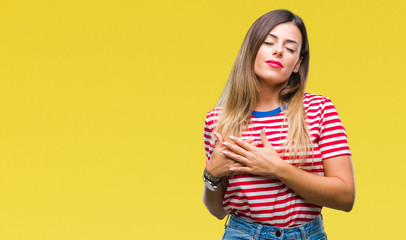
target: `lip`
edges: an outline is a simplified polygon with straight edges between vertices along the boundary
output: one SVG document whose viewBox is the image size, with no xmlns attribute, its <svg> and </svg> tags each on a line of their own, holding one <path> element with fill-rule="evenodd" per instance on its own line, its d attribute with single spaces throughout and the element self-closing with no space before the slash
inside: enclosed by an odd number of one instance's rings
<svg viewBox="0 0 406 240">
<path fill-rule="evenodd" d="M 283 66 L 279 61 L 269 60 L 268 61 L 264 61 L 270 66 L 276 68 L 282 68 Z"/>
</svg>

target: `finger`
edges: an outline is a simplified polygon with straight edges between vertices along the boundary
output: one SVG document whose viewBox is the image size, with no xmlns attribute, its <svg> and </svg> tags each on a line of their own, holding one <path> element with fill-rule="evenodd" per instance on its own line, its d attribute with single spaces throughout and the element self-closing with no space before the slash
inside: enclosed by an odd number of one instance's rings
<svg viewBox="0 0 406 240">
<path fill-rule="evenodd" d="M 216 148 L 217 146 L 221 146 L 221 145 L 223 141 L 222 137 L 219 133 L 214 131 L 213 133 L 217 139 L 217 140 L 215 143 Z"/>
<path fill-rule="evenodd" d="M 268 140 L 266 134 L 266 130 L 264 127 L 261 131 L 260 135 L 261 137 L 261 141 L 264 147 L 270 147 L 271 145 Z"/>
<path fill-rule="evenodd" d="M 231 151 L 229 151 L 223 150 L 222 153 L 227 157 L 239 163 L 241 163 L 245 165 L 247 165 L 249 162 L 247 158 L 246 160 L 246 158 Z"/>
<path fill-rule="evenodd" d="M 255 141 L 255 139 L 253 138 L 249 138 L 251 139 L 244 140 L 247 142 L 253 146 L 256 147 L 262 142 Z"/>
<path fill-rule="evenodd" d="M 244 142 L 241 138 L 233 137 L 235 136 L 230 136 L 230 139 L 238 145 L 248 151 L 252 149 L 252 146 L 248 143 L 245 141 Z"/>
<path fill-rule="evenodd" d="M 252 138 L 245 140 L 247 143 L 252 144 L 252 141 L 253 143 L 255 139 L 253 138 Z"/>
<path fill-rule="evenodd" d="M 244 157 L 248 156 L 247 155 L 247 151 L 239 146 L 238 145 L 227 142 L 223 142 L 223 146 L 224 146 L 231 151 L 235 153 Z"/>
<path fill-rule="evenodd" d="M 246 167 L 232 167 L 229 169 L 231 173 L 250 173 L 250 168 Z"/>
<path fill-rule="evenodd" d="M 246 167 L 246 166 L 240 163 L 235 163 L 229 166 L 229 170 L 228 174 L 231 175 L 238 174 L 238 172 L 236 171 L 230 171 L 230 169 L 233 169 L 242 167 Z"/>
<path fill-rule="evenodd" d="M 231 166 L 230 164 L 230 168 L 241 167 L 246 167 L 246 166 L 240 163 L 236 162 L 234 162 Z"/>
</svg>

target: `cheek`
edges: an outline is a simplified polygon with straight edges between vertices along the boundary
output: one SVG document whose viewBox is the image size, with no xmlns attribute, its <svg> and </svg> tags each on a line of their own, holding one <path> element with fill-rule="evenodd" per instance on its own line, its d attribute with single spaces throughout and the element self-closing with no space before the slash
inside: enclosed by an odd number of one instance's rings
<svg viewBox="0 0 406 240">
<path fill-rule="evenodd" d="M 289 61 L 290 69 L 288 70 L 293 71 L 295 67 L 297 62 L 298 62 L 298 59 L 297 58 L 293 58 Z"/>
<path fill-rule="evenodd" d="M 258 54 L 257 56 L 254 63 L 254 71 L 257 75 L 258 73 L 258 72 L 260 69 L 260 62 L 261 62 L 258 57 Z"/>
<path fill-rule="evenodd" d="M 256 60 L 256 61 L 259 60 L 264 59 L 267 53 L 266 52 L 264 48 L 262 47 L 261 46 L 257 53 Z"/>
<path fill-rule="evenodd" d="M 265 60 L 265 52 L 264 52 L 262 47 L 261 47 L 258 52 L 256 56 L 254 64 L 254 69 L 256 73 L 259 69 L 261 65 Z"/>
</svg>

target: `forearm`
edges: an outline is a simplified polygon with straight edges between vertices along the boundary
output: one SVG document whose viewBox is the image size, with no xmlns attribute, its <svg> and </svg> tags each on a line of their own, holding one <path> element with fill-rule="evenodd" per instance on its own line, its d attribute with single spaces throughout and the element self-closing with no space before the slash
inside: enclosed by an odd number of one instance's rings
<svg viewBox="0 0 406 240">
<path fill-rule="evenodd" d="M 221 220 L 222 219 L 227 216 L 228 212 L 222 207 L 222 204 L 225 192 L 225 188 L 223 184 L 222 184 L 216 192 L 211 191 L 205 187 L 204 188 L 203 197 L 203 201 L 206 207 L 212 215 Z"/>
<path fill-rule="evenodd" d="M 354 182 L 348 181 L 347 182 L 337 177 L 320 176 L 307 172 L 292 165 L 286 162 L 285 161 L 276 175 L 276 177 L 279 179 L 286 185 L 307 201 L 319 205 L 348 212 L 352 209 L 355 199 L 355 189 Z"/>
<path fill-rule="evenodd" d="M 341 155 L 328 158 L 322 160 L 325 176 L 320 176 L 303 170 L 294 166 L 282 159 L 274 148 L 268 141 L 264 128 L 261 132 L 261 136 L 262 148 L 254 147 L 246 143 L 239 138 L 229 136 L 234 143 L 227 142 L 222 144 L 227 147 L 227 151 L 223 151 L 224 155 L 244 165 L 243 167 L 232 167 L 229 171 L 240 173 L 246 173 L 258 175 L 273 176 L 279 179 L 287 186 L 310 203 L 345 211 L 351 211 L 355 200 L 355 180 L 352 162 L 350 155 Z"/>
</svg>

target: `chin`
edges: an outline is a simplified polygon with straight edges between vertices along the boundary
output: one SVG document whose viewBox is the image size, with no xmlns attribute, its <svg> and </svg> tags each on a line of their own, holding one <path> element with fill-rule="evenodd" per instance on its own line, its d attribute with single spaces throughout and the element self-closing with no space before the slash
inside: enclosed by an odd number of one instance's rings
<svg viewBox="0 0 406 240">
<path fill-rule="evenodd" d="M 288 80 L 289 79 L 284 79 L 279 77 L 279 78 L 267 76 L 268 77 L 258 77 L 259 80 L 261 84 L 272 85 L 278 85 L 285 84 Z"/>
</svg>

